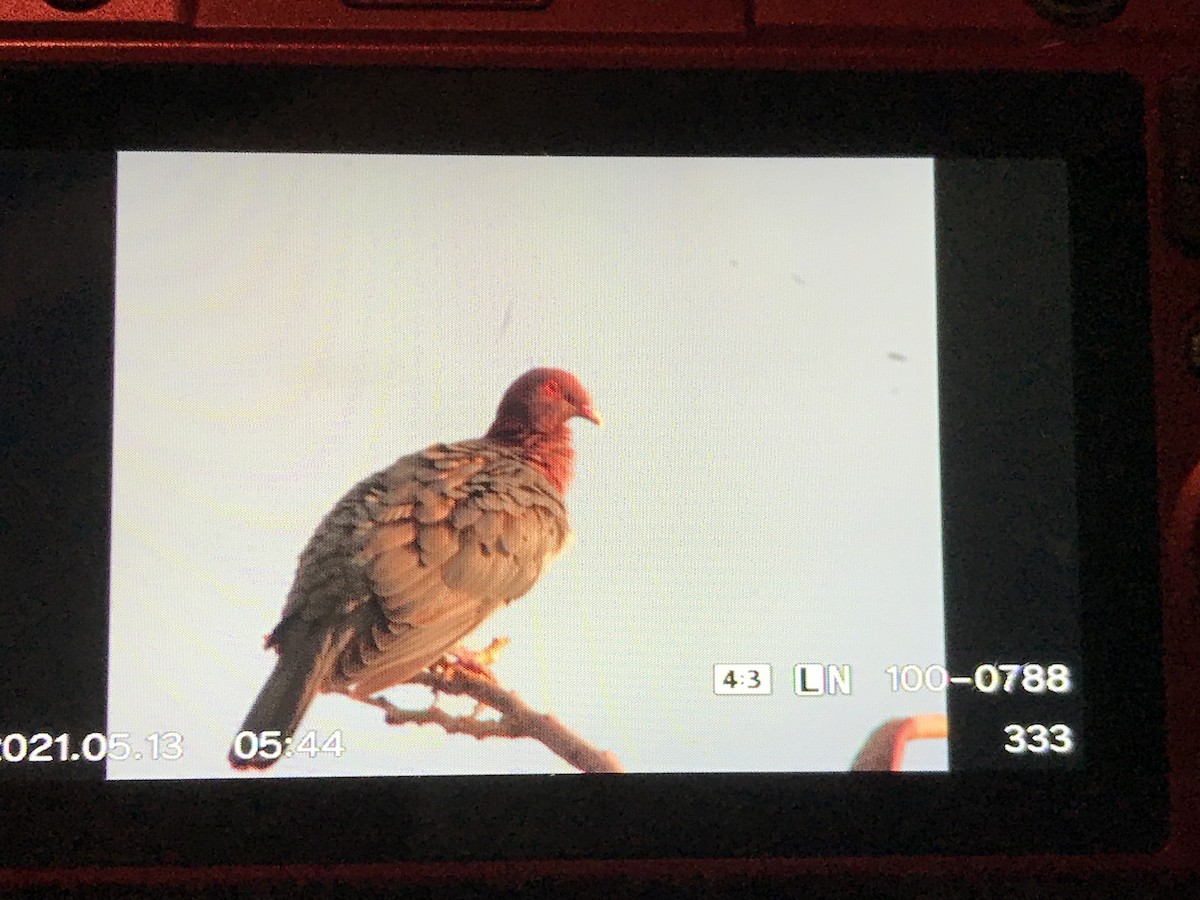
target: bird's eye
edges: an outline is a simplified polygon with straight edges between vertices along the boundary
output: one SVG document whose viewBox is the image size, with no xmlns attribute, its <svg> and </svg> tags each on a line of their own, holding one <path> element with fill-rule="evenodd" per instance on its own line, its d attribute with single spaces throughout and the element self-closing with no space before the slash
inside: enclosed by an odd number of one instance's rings
<svg viewBox="0 0 1200 900">
<path fill-rule="evenodd" d="M 542 391 L 545 396 L 551 398 L 555 398 L 561 395 L 561 387 L 557 381 L 549 380 L 542 384 Z"/>
</svg>

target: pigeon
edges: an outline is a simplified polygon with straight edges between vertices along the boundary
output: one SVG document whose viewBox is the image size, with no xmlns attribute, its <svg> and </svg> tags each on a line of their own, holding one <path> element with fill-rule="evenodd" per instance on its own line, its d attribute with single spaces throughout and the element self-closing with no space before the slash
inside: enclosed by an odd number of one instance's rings
<svg viewBox="0 0 1200 900">
<path fill-rule="evenodd" d="M 341 693 L 366 702 L 383 690 L 405 682 L 440 660 L 495 611 L 528 592 L 571 536 L 563 495 L 573 477 L 574 454 L 568 422 L 576 416 L 601 424 L 588 393 L 574 375 L 558 368 L 536 368 L 520 376 L 503 395 L 493 424 L 483 438 L 434 446 L 402 458 L 353 487 L 322 520 L 300 555 L 294 581 L 277 624 L 264 643 L 279 654 L 276 665 L 245 718 L 241 732 L 278 732 L 278 740 L 285 743 L 296 731 L 317 692 Z M 228 758 L 234 768 L 266 768 L 277 762 L 277 745 L 244 759 L 236 739 Z"/>
</svg>

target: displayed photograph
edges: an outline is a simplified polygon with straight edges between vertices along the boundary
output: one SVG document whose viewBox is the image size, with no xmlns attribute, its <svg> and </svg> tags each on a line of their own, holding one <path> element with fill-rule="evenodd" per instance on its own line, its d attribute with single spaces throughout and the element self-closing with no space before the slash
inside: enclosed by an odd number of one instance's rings
<svg viewBox="0 0 1200 900">
<path fill-rule="evenodd" d="M 945 675 L 933 159 L 635 158 L 124 152 L 118 154 L 112 523 L 107 732 L 128 745 L 105 760 L 107 779 L 215 779 L 573 773 L 840 772 L 900 765 L 886 754 L 901 730 L 910 738 L 904 769 L 946 771 L 945 692 L 910 688 Z"/>
</svg>

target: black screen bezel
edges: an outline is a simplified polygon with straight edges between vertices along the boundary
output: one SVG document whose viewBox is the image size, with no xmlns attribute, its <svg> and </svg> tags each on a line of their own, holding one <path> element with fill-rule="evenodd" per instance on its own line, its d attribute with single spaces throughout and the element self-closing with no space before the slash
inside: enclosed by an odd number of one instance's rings
<svg viewBox="0 0 1200 900">
<path fill-rule="evenodd" d="M 38 283 L 55 285 L 35 299 L 14 295 L 8 314 L 21 333 L 20 393 L 4 392 L 30 433 L 9 435 L 14 454 L 25 452 L 23 491 L 5 506 L 5 556 L 25 617 L 48 629 L 68 613 L 79 628 L 105 628 L 108 476 L 111 420 L 113 152 L 118 148 L 662 155 L 890 155 L 1062 159 L 1069 170 L 1083 647 L 1088 741 L 1081 770 L 933 775 L 657 775 L 359 780 L 96 783 L 94 768 L 58 784 L 26 778 L 0 783 L 7 811 L 3 865 L 111 865 L 525 859 L 802 856 L 840 854 L 1152 851 L 1166 840 L 1166 772 L 1162 691 L 1141 86 L 1125 75 L 799 74 L 780 72 L 585 72 L 179 67 L 10 69 L 0 73 L 0 146 L 10 150 L 68 152 L 72 177 L 52 165 L 10 185 L 6 213 L 37 206 L 44 226 L 32 251 L 56 262 Z M 72 708 L 13 682 L 5 699 L 15 720 L 36 712 L 46 729 L 104 731 L 103 715 L 82 723 Z M 939 290 L 971 290 L 969 269 L 948 270 L 946 250 L 954 201 L 939 191 Z M 58 646 L 55 667 L 62 679 L 86 677 L 88 646 Z M 34 672 L 37 640 L 13 648 L 14 669 Z M 53 486 L 58 498 L 41 521 L 28 504 Z M 75 596 L 71 610 L 39 607 L 45 596 Z M 51 553 L 39 541 L 55 527 L 61 546 Z"/>
</svg>

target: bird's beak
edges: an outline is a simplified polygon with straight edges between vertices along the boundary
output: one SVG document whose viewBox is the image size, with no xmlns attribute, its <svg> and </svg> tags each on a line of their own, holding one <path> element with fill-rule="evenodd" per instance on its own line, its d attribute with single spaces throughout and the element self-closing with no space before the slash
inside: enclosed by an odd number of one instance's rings
<svg viewBox="0 0 1200 900">
<path fill-rule="evenodd" d="M 586 403 L 577 408 L 577 415 L 578 415 L 594 423 L 599 427 L 603 427 L 603 420 L 600 414 L 595 411 L 590 404 Z"/>
</svg>

